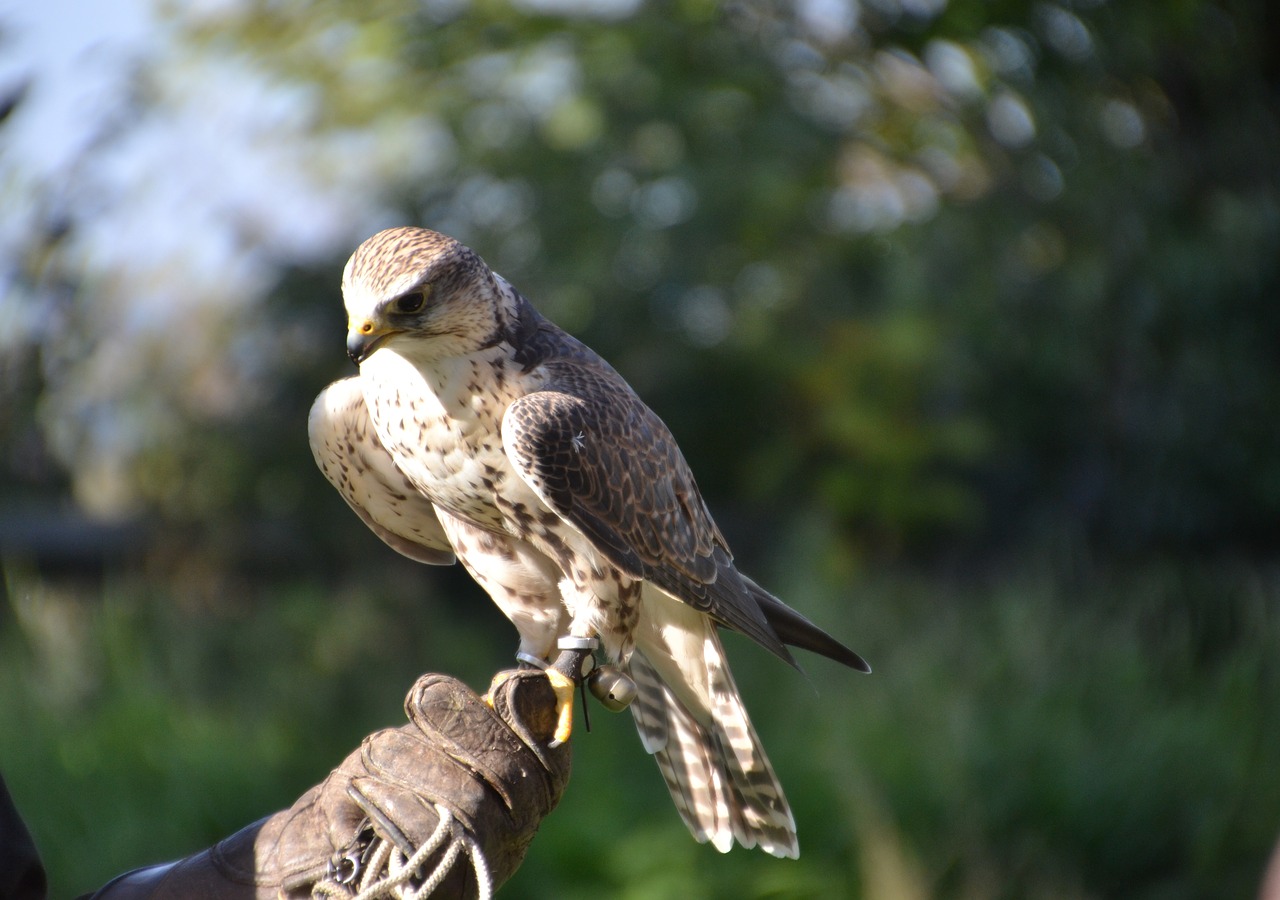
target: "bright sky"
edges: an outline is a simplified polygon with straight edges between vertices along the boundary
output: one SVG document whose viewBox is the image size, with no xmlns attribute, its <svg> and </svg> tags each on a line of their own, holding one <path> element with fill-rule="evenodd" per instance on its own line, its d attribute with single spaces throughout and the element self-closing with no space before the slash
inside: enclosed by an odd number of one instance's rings
<svg viewBox="0 0 1280 900">
<path fill-rule="evenodd" d="M 148 296 L 166 308 L 174 301 L 156 274 L 177 265 L 186 271 L 185 297 L 198 300 L 199 284 L 224 282 L 214 293 L 224 296 L 259 290 L 279 259 L 305 259 L 357 238 L 370 213 L 358 199 L 364 186 L 357 178 L 319 185 L 305 162 L 325 150 L 309 144 L 309 108 L 306 98 L 242 64 L 211 58 L 186 58 L 172 51 L 169 26 L 153 16 L 151 0 L 113 0 L 109 3 L 53 0 L 17 6 L 0 14 L 9 39 L 0 66 L 0 86 L 30 80 L 31 89 L 5 130 L 6 142 L 0 149 L 0 185 L 8 208 L 33 212 L 49 200 L 66 205 L 75 220 L 84 266 L 97 272 L 149 274 L 132 301 L 148 306 Z M 155 106 L 139 115 L 128 103 L 135 66 L 144 67 Z M 27 223 L 19 213 L 0 225 L 0 252 L 10 251 Z"/>
<path fill-rule="evenodd" d="M 311 132 L 307 97 L 238 62 L 174 52 L 170 27 L 152 14 L 152 0 L 49 0 L 0 8 L 0 92 L 28 82 L 28 92 L 0 134 L 0 322 L 0 350 L 36 339 L 44 345 L 43 363 L 54 376 L 44 396 L 45 432 L 63 458 L 91 455 L 104 469 L 88 480 L 103 486 L 103 496 L 82 498 L 87 505 L 108 513 L 123 500 L 111 472 L 125 472 L 138 440 L 152 437 L 174 420 L 173 408 L 224 404 L 249 375 L 216 340 L 270 289 L 281 262 L 306 260 L 340 251 L 381 225 L 376 186 L 358 166 L 321 166 L 345 174 L 320 180 L 311 164 L 338 153 Z M 81 290 L 73 319 L 55 297 L 14 278 L 15 267 L 49 219 L 66 215 L 74 227 L 57 260 Z M 145 73 L 149 103 L 140 111 L 129 103 L 139 70 Z"/>
<path fill-rule="evenodd" d="M 0 156 L 7 164 L 11 153 L 25 167 L 46 175 L 63 169 L 83 146 L 103 111 L 120 96 L 127 62 L 151 50 L 164 40 L 144 0 L 112 0 L 108 3 L 79 0 L 45 0 L 39 3 L 13 3 L 0 11 L 0 23 L 4 36 L 3 52 L 0 56 L 0 85 L 11 86 L 29 78 L 32 90 L 6 130 L 6 141 Z"/>
</svg>

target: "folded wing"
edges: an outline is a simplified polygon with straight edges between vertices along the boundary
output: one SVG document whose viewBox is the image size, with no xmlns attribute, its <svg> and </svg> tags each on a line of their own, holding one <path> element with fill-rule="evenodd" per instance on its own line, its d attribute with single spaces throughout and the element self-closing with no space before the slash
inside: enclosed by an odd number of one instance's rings
<svg viewBox="0 0 1280 900">
<path fill-rule="evenodd" d="M 317 398 L 309 414 L 308 427 L 311 449 L 321 471 L 366 525 L 388 545 L 405 556 L 425 564 L 448 565 L 455 562 L 454 554 L 432 504 L 405 478 L 379 440 L 369 417 L 357 375 L 332 382 Z"/>
</svg>

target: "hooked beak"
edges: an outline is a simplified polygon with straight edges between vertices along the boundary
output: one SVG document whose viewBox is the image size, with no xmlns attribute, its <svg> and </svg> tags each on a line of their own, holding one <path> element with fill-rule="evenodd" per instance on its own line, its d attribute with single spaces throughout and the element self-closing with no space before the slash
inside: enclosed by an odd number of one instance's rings
<svg viewBox="0 0 1280 900">
<path fill-rule="evenodd" d="M 358 321 L 353 319 L 349 324 L 346 342 L 348 356 L 357 366 L 371 355 L 388 338 L 393 334 L 394 330 L 378 324 L 370 319 L 363 319 Z"/>
</svg>

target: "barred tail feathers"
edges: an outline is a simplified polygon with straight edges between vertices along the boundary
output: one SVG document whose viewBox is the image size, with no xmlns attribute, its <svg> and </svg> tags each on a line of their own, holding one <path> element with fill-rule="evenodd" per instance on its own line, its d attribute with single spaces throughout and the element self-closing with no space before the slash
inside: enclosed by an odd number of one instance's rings
<svg viewBox="0 0 1280 900">
<path fill-rule="evenodd" d="M 798 844 L 794 819 L 782 789 L 749 718 L 735 684 L 713 623 L 695 610 L 646 585 L 644 611 L 630 670 L 639 692 L 631 708 L 645 749 L 654 755 L 677 809 L 694 837 L 726 853 L 735 841 L 748 848 L 757 846 L 776 857 L 798 857 Z"/>
<path fill-rule="evenodd" d="M 631 706 L 637 728 L 646 751 L 653 755 L 679 814 L 694 838 L 700 843 L 711 842 L 720 852 L 728 852 L 734 842 L 734 831 L 726 773 L 720 761 L 718 748 L 704 738 L 705 732 L 651 667 L 641 651 L 637 650 L 631 656 L 629 670 L 637 686 L 637 695 Z"/>
</svg>

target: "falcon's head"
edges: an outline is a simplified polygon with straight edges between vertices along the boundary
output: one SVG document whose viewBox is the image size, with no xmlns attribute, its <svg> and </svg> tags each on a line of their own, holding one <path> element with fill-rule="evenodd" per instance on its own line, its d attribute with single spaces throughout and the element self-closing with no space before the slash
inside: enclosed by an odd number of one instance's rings
<svg viewBox="0 0 1280 900">
<path fill-rule="evenodd" d="M 436 359 L 462 354 L 493 343 L 502 333 L 506 317 L 496 277 L 475 252 L 451 238 L 434 231 L 411 227 L 398 227 L 379 232 L 359 246 L 345 266 L 342 287 L 348 318 L 347 349 L 352 360 L 359 364 L 385 345 L 409 357 Z"/>
</svg>

